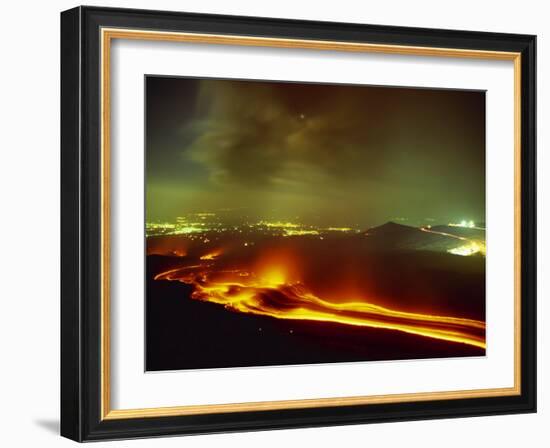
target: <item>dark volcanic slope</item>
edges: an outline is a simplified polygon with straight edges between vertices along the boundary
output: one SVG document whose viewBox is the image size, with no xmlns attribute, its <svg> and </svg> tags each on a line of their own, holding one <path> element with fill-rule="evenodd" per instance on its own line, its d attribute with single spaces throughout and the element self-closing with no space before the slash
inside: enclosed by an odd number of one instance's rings
<svg viewBox="0 0 550 448">
<path fill-rule="evenodd" d="M 190 287 L 178 282 L 161 281 L 147 283 L 150 291 L 153 287 L 156 298 L 147 302 L 147 346 L 146 367 L 148 371 L 208 368 L 340 362 L 484 355 L 484 350 L 463 344 L 453 343 L 403 333 L 396 331 L 365 328 L 328 323 L 283 320 L 228 311 L 221 306 L 189 299 Z"/>
<path fill-rule="evenodd" d="M 440 226 L 447 235 L 425 231 L 419 228 L 395 223 L 391 221 L 383 225 L 368 229 L 364 234 L 368 236 L 372 246 L 382 250 L 423 250 L 445 252 L 463 244 L 458 238 L 452 236 L 455 232 L 448 232 L 447 226 Z"/>
<path fill-rule="evenodd" d="M 146 344 L 146 367 L 148 371 L 209 368 L 321 363 L 445 357 L 456 356 L 484 356 L 484 350 L 464 344 L 443 341 L 396 331 L 320 322 L 284 320 L 229 311 L 222 306 L 190 299 L 192 287 L 178 281 L 154 281 L 153 275 L 173 265 L 175 259 L 167 257 L 148 257 Z"/>
</svg>

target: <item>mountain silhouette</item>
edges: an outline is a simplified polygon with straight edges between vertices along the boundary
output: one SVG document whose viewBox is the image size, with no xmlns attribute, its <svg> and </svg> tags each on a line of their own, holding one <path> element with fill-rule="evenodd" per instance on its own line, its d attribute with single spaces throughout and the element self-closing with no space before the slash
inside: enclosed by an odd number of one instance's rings
<svg viewBox="0 0 550 448">
<path fill-rule="evenodd" d="M 419 228 L 390 221 L 380 226 L 370 228 L 364 233 L 368 238 L 372 246 L 376 248 L 388 250 L 423 250 L 444 252 L 466 243 L 462 239 L 446 226 L 438 226 L 436 231 L 426 228 Z"/>
</svg>

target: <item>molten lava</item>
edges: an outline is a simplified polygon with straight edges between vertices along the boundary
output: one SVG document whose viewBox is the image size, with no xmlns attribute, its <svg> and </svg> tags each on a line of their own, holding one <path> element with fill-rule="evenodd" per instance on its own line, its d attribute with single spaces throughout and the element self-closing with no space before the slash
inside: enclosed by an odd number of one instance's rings
<svg viewBox="0 0 550 448">
<path fill-rule="evenodd" d="M 222 254 L 222 250 L 221 249 L 217 249 L 204 255 L 199 258 L 202 260 L 213 260 L 220 256 Z"/>
<path fill-rule="evenodd" d="M 191 297 L 196 300 L 219 304 L 232 311 L 274 317 L 274 318 L 330 322 L 349 325 L 388 329 L 448 341 L 466 344 L 484 349 L 486 345 L 485 340 L 485 323 L 477 320 L 457 317 L 425 314 L 401 311 L 380 306 L 366 301 L 354 299 L 337 303 L 325 300 L 314 294 L 301 281 L 289 281 L 285 268 L 280 265 L 265 266 L 260 269 L 249 270 L 243 269 L 226 269 L 217 262 L 218 253 L 200 257 L 199 263 L 166 271 L 154 276 L 155 280 L 179 281 L 193 286 L 194 290 Z"/>
</svg>

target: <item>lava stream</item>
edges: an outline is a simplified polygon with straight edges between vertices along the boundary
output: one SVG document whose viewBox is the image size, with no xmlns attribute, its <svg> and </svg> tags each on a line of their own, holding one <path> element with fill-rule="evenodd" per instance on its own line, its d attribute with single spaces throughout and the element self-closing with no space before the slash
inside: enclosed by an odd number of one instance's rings
<svg viewBox="0 0 550 448">
<path fill-rule="evenodd" d="M 443 340 L 466 344 L 485 349 L 485 322 L 464 318 L 407 312 L 388 308 L 362 301 L 351 301 L 340 303 L 326 301 L 312 293 L 301 282 L 287 283 L 279 278 L 265 278 L 243 270 L 235 269 L 231 270 L 215 269 L 213 264 L 200 264 L 168 270 L 155 276 L 154 280 L 166 280 L 179 281 L 193 286 L 194 290 L 191 297 L 196 300 L 220 304 L 233 311 L 275 317 L 273 318 L 330 322 L 349 325 L 388 329 Z"/>
</svg>

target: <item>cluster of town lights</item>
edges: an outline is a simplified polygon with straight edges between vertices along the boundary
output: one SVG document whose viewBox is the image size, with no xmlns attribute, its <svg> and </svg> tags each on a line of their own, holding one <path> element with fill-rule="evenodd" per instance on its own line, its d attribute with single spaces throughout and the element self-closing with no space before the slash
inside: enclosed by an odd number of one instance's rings
<svg viewBox="0 0 550 448">
<path fill-rule="evenodd" d="M 449 223 L 448 226 L 453 227 L 473 228 L 475 228 L 475 222 L 471 220 L 469 221 L 463 220 L 459 223 Z"/>
<path fill-rule="evenodd" d="M 324 228 L 285 221 L 271 221 L 261 220 L 257 222 L 245 222 L 242 226 L 227 225 L 218 220 L 215 213 L 197 213 L 186 216 L 178 217 L 176 223 L 164 222 L 146 222 L 146 236 L 174 235 L 203 234 L 209 232 L 215 232 L 219 233 L 227 231 L 237 231 L 241 233 L 250 231 L 250 229 L 254 229 L 263 231 L 273 235 L 290 236 L 317 235 L 327 232 L 345 232 L 360 231 L 349 227 L 330 227 Z"/>
</svg>

